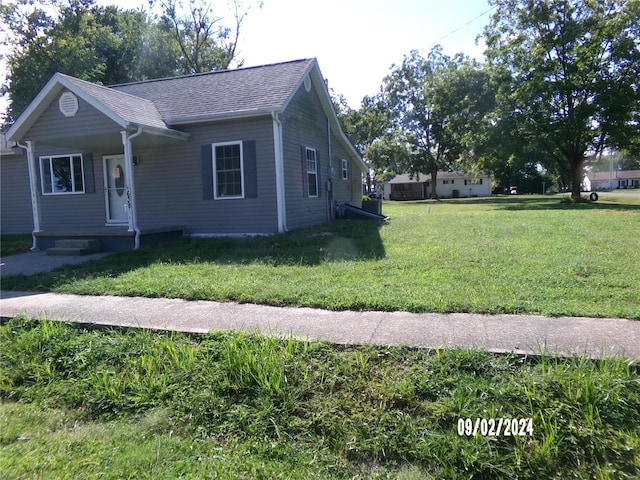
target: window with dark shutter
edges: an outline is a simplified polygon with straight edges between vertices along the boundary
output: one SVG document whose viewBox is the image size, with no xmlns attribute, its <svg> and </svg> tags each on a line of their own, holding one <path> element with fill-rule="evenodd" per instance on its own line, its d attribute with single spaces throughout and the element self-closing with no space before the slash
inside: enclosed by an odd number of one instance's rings
<svg viewBox="0 0 640 480">
<path fill-rule="evenodd" d="M 41 187 L 42 194 L 47 195 L 59 195 L 85 193 L 85 176 L 83 158 L 82 154 L 74 154 L 72 155 L 54 156 L 40 157 Z"/>
<path fill-rule="evenodd" d="M 257 176 L 256 141 L 248 140 L 201 145 L 201 151 L 203 199 L 214 199 L 218 200 L 252 198 L 257 198 Z"/>
</svg>

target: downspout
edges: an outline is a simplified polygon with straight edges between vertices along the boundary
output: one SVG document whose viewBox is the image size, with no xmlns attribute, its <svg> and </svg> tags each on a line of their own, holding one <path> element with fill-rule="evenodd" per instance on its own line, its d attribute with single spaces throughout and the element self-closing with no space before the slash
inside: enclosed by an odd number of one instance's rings
<svg viewBox="0 0 640 480">
<path fill-rule="evenodd" d="M 287 231 L 286 218 L 285 187 L 284 161 L 283 146 L 283 129 L 282 124 L 278 117 L 278 113 L 272 111 L 275 165 L 276 183 L 276 200 L 277 212 L 278 232 L 283 233 Z"/>
<path fill-rule="evenodd" d="M 124 149 L 125 158 L 125 162 L 128 174 L 128 187 L 127 191 L 128 197 L 128 209 L 129 231 L 135 232 L 134 243 L 134 249 L 137 250 L 140 246 L 140 237 L 141 233 L 137 221 L 137 211 L 135 189 L 134 173 L 133 169 L 132 140 L 142 134 L 142 127 L 138 126 L 136 133 L 129 136 L 125 130 L 121 132 Z"/>
<path fill-rule="evenodd" d="M 331 130 L 331 126 L 329 117 L 327 117 L 328 148 L 329 164 L 327 190 L 328 211 L 328 216 L 330 221 L 334 220 L 335 214 L 334 216 L 335 209 L 333 203 L 333 179 L 335 171 L 332 164 L 332 151 Z"/>
<path fill-rule="evenodd" d="M 32 243 L 31 251 L 36 251 L 38 250 L 36 233 L 40 232 L 40 207 L 38 195 L 37 183 L 36 166 L 32 141 L 27 141 L 26 145 L 16 144 L 21 148 L 25 149 L 27 153 L 28 172 L 29 176 L 31 201 L 33 220 Z"/>
</svg>

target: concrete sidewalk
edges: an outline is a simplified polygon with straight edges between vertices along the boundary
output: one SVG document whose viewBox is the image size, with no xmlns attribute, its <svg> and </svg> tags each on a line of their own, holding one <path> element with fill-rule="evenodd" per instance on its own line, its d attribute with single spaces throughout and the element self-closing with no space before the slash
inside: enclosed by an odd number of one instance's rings
<svg viewBox="0 0 640 480">
<path fill-rule="evenodd" d="M 45 251 L 34 251 L 0 258 L 0 278 L 6 276 L 22 274 L 23 275 L 31 275 L 36 273 L 47 272 L 63 265 L 78 264 L 102 258 L 110 254 L 109 252 L 103 252 L 80 256 L 48 256 Z"/>
<path fill-rule="evenodd" d="M 438 348 L 446 346 L 453 348 L 475 348 L 496 352 L 512 352 L 524 354 L 539 354 L 541 350 L 563 356 L 584 355 L 594 358 L 617 356 L 640 358 L 640 321 L 620 319 L 607 319 L 505 315 L 458 314 L 415 314 L 403 312 L 336 312 L 307 308 L 284 308 L 247 304 L 105 296 L 84 296 L 46 293 L 1 291 L 0 296 L 0 316 L 6 318 L 24 314 L 28 316 L 100 325 L 147 328 L 202 333 L 218 330 L 241 330 L 313 340 L 323 340 L 339 344 L 405 345 L 415 347 Z"/>
</svg>

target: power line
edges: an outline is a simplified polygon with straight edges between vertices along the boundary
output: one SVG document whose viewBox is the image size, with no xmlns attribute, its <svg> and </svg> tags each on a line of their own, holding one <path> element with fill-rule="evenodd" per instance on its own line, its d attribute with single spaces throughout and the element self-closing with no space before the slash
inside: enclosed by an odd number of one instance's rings
<svg viewBox="0 0 640 480">
<path fill-rule="evenodd" d="M 463 29 L 480 18 L 486 15 L 493 10 L 497 8 L 497 5 L 488 9 L 467 22 L 463 25 L 453 30 L 425 47 L 421 48 L 417 50 L 425 50 L 430 48 L 438 44 L 443 40 Z"/>
</svg>

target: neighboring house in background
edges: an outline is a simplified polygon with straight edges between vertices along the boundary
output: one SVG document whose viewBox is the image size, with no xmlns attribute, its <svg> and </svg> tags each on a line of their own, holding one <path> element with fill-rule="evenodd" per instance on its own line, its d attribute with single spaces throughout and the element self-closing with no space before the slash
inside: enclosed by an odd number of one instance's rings
<svg viewBox="0 0 640 480">
<path fill-rule="evenodd" d="M 491 177 L 484 173 L 467 175 L 459 172 L 438 172 L 436 182 L 436 192 L 439 198 L 454 198 L 491 196 Z M 417 175 L 401 174 L 388 181 L 383 183 L 384 187 L 383 198 L 389 200 L 414 200 L 429 199 L 431 195 L 432 180 L 430 174 L 421 174 Z"/>
<path fill-rule="evenodd" d="M 617 171 L 595 172 L 590 172 L 585 175 L 582 186 L 583 191 L 610 190 L 617 189 L 640 188 L 640 170 L 631 170 L 623 171 L 615 170 Z"/>
<path fill-rule="evenodd" d="M 362 176 L 367 166 L 340 128 L 324 79 L 314 58 L 262 66 L 104 87 L 58 73 L 52 78 L 7 133 L 8 139 L 27 146 L 27 160 L 22 162 L 22 175 L 29 175 L 25 189 L 29 192 L 34 246 L 47 249 L 59 238 L 99 238 L 105 250 L 128 249 L 178 235 L 209 236 L 233 234 L 272 234 L 333 220 L 337 204 L 362 205 Z M 3 229 L 6 216 L 23 215 L 2 204 Z M 3 172 L 2 184 L 4 200 L 5 179 Z"/>
<path fill-rule="evenodd" d="M 33 229 L 33 221 L 29 190 L 29 178 L 24 150 L 16 146 L 14 142 L 8 142 L 4 134 L 0 134 L 0 176 L 1 180 L 0 197 L 0 231 L 3 235 L 10 234 L 20 234 L 31 233 Z"/>
</svg>

